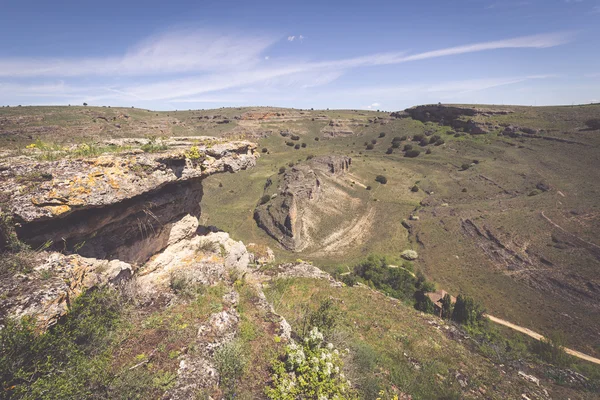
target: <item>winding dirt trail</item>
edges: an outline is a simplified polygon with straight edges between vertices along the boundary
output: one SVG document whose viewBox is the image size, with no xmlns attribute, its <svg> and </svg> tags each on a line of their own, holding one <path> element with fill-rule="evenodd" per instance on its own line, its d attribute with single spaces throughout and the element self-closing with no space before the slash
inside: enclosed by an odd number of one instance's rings
<svg viewBox="0 0 600 400">
<path fill-rule="evenodd" d="M 517 331 L 527 335 L 537 340 L 541 340 L 544 336 L 527 328 L 522 327 L 514 324 L 505 320 L 492 316 L 488 314 L 483 315 L 491 320 L 491 321 L 510 328 Z M 600 365 L 600 359 L 587 355 L 578 351 L 567 348 L 564 348 L 566 353 L 584 360 Z"/>
</svg>

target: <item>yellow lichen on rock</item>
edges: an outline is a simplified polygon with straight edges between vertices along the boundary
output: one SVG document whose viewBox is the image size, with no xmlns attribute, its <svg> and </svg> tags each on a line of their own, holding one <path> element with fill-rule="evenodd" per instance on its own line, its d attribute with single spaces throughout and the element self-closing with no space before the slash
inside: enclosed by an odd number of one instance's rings
<svg viewBox="0 0 600 400">
<path fill-rule="evenodd" d="M 71 207 L 67 205 L 60 205 L 58 206 L 46 206 L 47 209 L 54 215 L 60 215 L 70 211 L 71 209 Z"/>
</svg>

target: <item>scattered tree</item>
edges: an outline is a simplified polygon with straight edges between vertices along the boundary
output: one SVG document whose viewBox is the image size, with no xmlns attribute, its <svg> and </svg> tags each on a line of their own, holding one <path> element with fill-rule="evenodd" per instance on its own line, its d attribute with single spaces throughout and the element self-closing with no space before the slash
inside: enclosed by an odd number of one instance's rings
<svg viewBox="0 0 600 400">
<path fill-rule="evenodd" d="M 406 157 L 413 158 L 418 157 L 418 156 L 420 153 L 420 151 L 415 149 L 416 150 L 410 150 L 406 151 L 404 156 Z"/>
<path fill-rule="evenodd" d="M 381 175 L 377 175 L 375 179 L 375 181 L 376 181 L 382 184 L 386 184 L 387 182 L 387 178 L 385 176 Z"/>
</svg>

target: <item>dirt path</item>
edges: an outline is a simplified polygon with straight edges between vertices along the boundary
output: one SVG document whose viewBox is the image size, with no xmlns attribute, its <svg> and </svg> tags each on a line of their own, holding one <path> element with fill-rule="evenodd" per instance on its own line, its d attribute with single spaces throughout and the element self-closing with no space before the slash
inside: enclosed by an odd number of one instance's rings
<svg viewBox="0 0 600 400">
<path fill-rule="evenodd" d="M 486 314 L 484 315 L 491 320 L 491 321 L 510 328 L 517 331 L 525 334 L 535 339 L 540 340 L 545 337 L 542 335 L 531 330 L 514 324 L 499 318 Z M 600 359 L 587 355 L 578 351 L 567 348 L 564 349 L 566 353 L 584 360 L 600 365 Z"/>
</svg>

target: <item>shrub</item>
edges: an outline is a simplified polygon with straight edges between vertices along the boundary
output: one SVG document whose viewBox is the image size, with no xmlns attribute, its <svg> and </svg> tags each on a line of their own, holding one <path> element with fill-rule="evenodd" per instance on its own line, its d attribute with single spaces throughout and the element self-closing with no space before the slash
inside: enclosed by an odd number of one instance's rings
<svg viewBox="0 0 600 400">
<path fill-rule="evenodd" d="M 267 153 L 268 151 L 269 150 L 265 147 L 266 148 L 262 148 L 262 153 Z"/>
<path fill-rule="evenodd" d="M 377 140 L 376 139 L 372 139 L 371 142 L 372 144 L 376 144 L 377 142 Z"/>
<path fill-rule="evenodd" d="M 532 351 L 543 360 L 549 363 L 562 367 L 568 367 L 572 361 L 565 351 L 564 346 L 565 341 L 563 335 L 558 332 L 554 332 L 547 338 L 543 338 L 539 341 L 532 344 Z"/>
<path fill-rule="evenodd" d="M 368 186 L 366 186 L 366 190 L 371 190 L 372 188 L 370 185 Z"/>
<path fill-rule="evenodd" d="M 272 364 L 271 385 L 265 389 L 265 393 L 269 399 L 357 399 L 357 396 L 346 379 L 342 371 L 343 364 L 338 350 L 331 344 L 323 345 L 323 335 L 317 328 L 313 328 L 300 345 L 293 341 L 286 347 L 283 359 L 276 359 Z"/>
<path fill-rule="evenodd" d="M 308 155 L 306 158 L 307 161 L 313 159 L 314 157 L 314 155 Z"/>
<path fill-rule="evenodd" d="M 412 192 L 417 192 L 419 191 L 419 187 L 416 185 L 414 185 L 411 189 Z"/>
<path fill-rule="evenodd" d="M 376 181 L 382 184 L 386 184 L 387 182 L 387 178 L 385 176 L 381 175 L 377 175 L 375 179 L 375 181 Z"/>
<path fill-rule="evenodd" d="M 167 150 L 168 146 L 167 145 L 163 143 L 159 144 L 157 143 L 153 140 L 149 141 L 151 142 L 145 144 L 141 146 L 141 150 L 148 153 L 154 153 Z"/>
<path fill-rule="evenodd" d="M 468 169 L 472 166 L 471 165 L 467 163 L 463 163 L 461 166 L 461 170 L 463 170 L 463 171 Z"/>
<path fill-rule="evenodd" d="M 429 147 L 426 151 L 426 154 L 431 154 L 432 152 L 432 151 Z"/>
<path fill-rule="evenodd" d="M 591 130 L 600 130 L 600 118 L 593 118 L 595 119 L 590 119 L 586 121 L 585 122 L 586 126 Z"/>
<path fill-rule="evenodd" d="M 400 147 L 400 142 L 392 142 L 391 147 L 396 149 Z"/>
<path fill-rule="evenodd" d="M 285 167 L 280 167 L 279 170 L 279 174 L 281 174 L 285 173 L 286 169 Z"/>
<path fill-rule="evenodd" d="M 304 315 L 302 319 L 300 335 L 304 336 L 308 335 L 311 329 L 316 328 L 326 337 L 331 335 L 338 322 L 340 314 L 340 310 L 333 301 L 334 300 L 328 298 L 328 299 L 321 301 L 317 310 L 312 311 L 307 307 L 304 311 Z"/>
<path fill-rule="evenodd" d="M 242 376 L 246 365 L 246 359 L 240 342 L 234 340 L 219 347 L 214 353 L 214 359 L 216 368 L 219 373 L 219 384 L 223 390 L 226 398 L 231 399 L 235 398 L 236 392 L 236 387 L 239 380 Z"/>
<path fill-rule="evenodd" d="M 413 158 L 417 157 L 420 153 L 420 151 L 415 149 L 416 150 L 412 150 L 406 151 L 404 156 L 406 157 Z"/>
<path fill-rule="evenodd" d="M 196 146 L 192 146 L 189 150 L 184 153 L 185 157 L 191 160 L 196 160 L 200 159 L 202 155 L 200 152 L 199 148 Z"/>
<path fill-rule="evenodd" d="M 294 147 L 294 149 L 298 150 L 299 148 L 300 150 L 300 144 L 296 144 Z"/>
<path fill-rule="evenodd" d="M 366 146 L 366 150 L 372 150 L 374 149 L 374 145 L 373 144 L 369 144 Z"/>
<path fill-rule="evenodd" d="M 434 144 L 437 141 L 441 139 L 439 135 L 433 135 L 429 137 L 429 142 L 430 144 Z"/>
<path fill-rule="evenodd" d="M 415 134 L 412 139 L 413 141 L 418 142 L 419 142 L 425 139 L 425 135 L 423 134 Z"/>
<path fill-rule="evenodd" d="M 409 151 L 413 149 L 413 146 L 409 144 L 406 144 L 403 149 L 403 151 Z"/>
<path fill-rule="evenodd" d="M 473 326 L 483 319 L 484 310 L 480 304 L 476 302 L 470 297 L 459 294 L 455 303 L 451 318 L 456 322 L 466 325 Z"/>
<path fill-rule="evenodd" d="M 291 135 L 291 139 L 295 141 L 296 141 L 300 140 L 300 136 L 296 135 Z"/>
<path fill-rule="evenodd" d="M 295 145 L 293 144 L 295 143 L 288 141 L 285 142 L 286 145 L 291 147 Z"/>
<path fill-rule="evenodd" d="M 319 137 L 315 137 L 314 139 L 315 141 L 319 141 L 321 139 Z"/>
<path fill-rule="evenodd" d="M 270 201 L 271 197 L 272 196 L 267 195 L 263 195 L 260 200 L 260 204 L 262 205 L 265 204 Z"/>
<path fill-rule="evenodd" d="M 392 143 L 396 143 L 400 142 L 404 140 L 406 140 L 406 136 L 401 137 L 397 136 L 392 139 Z"/>
<path fill-rule="evenodd" d="M 120 320 L 121 300 L 114 291 L 105 289 L 87 292 L 75 299 L 69 308 L 69 312 L 60 322 L 45 333 L 37 334 L 34 321 L 26 318 L 19 321 L 9 320 L 0 332 L 0 382 L 5 398 L 53 399 L 58 398 L 89 398 L 108 383 L 110 376 L 109 359 L 102 354 L 111 342 L 111 335 Z"/>
<path fill-rule="evenodd" d="M 426 139 L 424 139 L 420 141 L 419 145 L 422 147 L 427 146 L 429 143 L 430 142 Z"/>
<path fill-rule="evenodd" d="M 307 146 L 307 144 L 306 143 L 302 143 L 301 146 L 302 148 L 306 148 Z"/>
<path fill-rule="evenodd" d="M 384 132 L 382 132 L 379 134 L 379 138 L 382 138 L 386 136 L 386 133 Z"/>
<path fill-rule="evenodd" d="M 391 147 L 386 150 L 386 154 L 392 154 L 393 152 L 393 148 Z"/>
<path fill-rule="evenodd" d="M 442 139 L 438 139 L 435 143 L 434 145 L 437 146 L 439 146 L 445 143 L 446 142 Z"/>
</svg>

